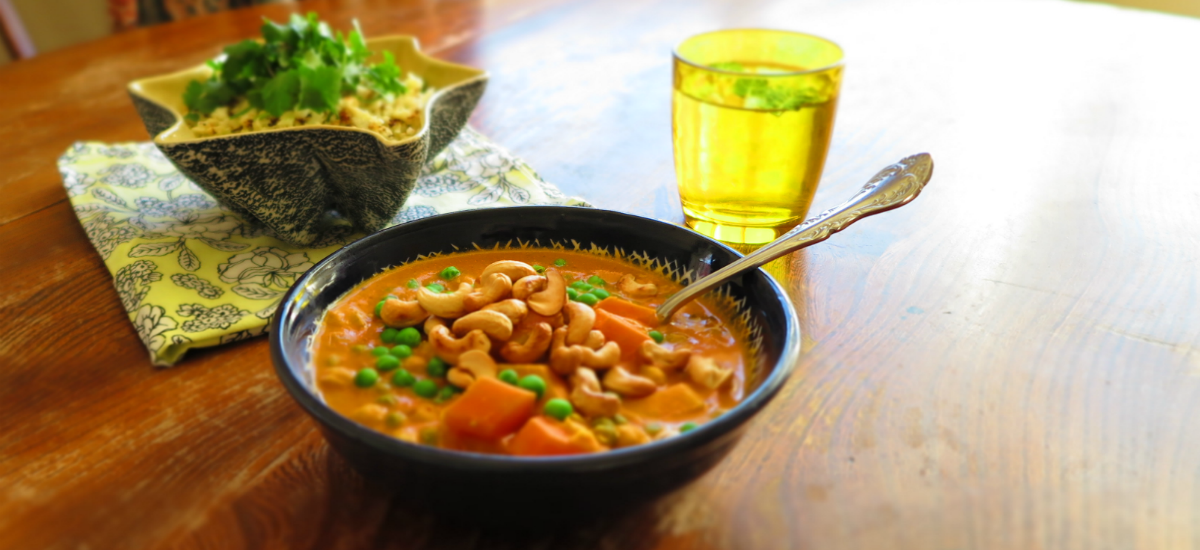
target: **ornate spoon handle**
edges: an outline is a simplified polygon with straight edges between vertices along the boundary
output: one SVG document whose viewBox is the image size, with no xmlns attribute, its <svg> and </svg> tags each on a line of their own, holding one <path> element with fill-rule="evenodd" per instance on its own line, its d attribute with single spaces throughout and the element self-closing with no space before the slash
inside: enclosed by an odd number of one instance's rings
<svg viewBox="0 0 1200 550">
<path fill-rule="evenodd" d="M 667 299 L 656 311 L 659 322 L 665 322 L 684 304 L 703 293 L 720 285 L 733 276 L 758 267 L 781 256 L 822 241 L 862 218 L 900 207 L 914 200 L 930 179 L 934 163 L 928 153 L 920 153 L 906 158 L 881 170 L 857 193 L 841 205 L 824 211 L 751 254 L 687 286 Z"/>
</svg>

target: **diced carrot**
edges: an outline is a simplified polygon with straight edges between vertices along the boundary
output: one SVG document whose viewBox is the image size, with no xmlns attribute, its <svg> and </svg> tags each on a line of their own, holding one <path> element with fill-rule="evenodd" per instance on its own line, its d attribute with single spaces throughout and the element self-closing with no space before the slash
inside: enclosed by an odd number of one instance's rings
<svg viewBox="0 0 1200 550">
<path fill-rule="evenodd" d="M 616 315 L 639 322 L 649 328 L 653 328 L 659 324 L 655 309 L 650 307 L 644 306 L 616 297 L 609 297 L 600 301 L 594 308 L 598 310 L 603 310 Z"/>
<path fill-rule="evenodd" d="M 462 395 L 448 406 L 443 413 L 443 423 L 450 429 L 465 434 L 485 439 L 498 439 L 518 430 L 521 426 L 533 413 L 537 395 L 534 392 L 510 385 L 493 378 L 479 378 L 472 383 Z"/>
<path fill-rule="evenodd" d="M 529 419 L 509 443 L 509 452 L 514 455 L 521 456 L 546 456 L 576 454 L 584 453 L 590 451 L 572 440 L 567 429 L 558 423 L 545 417 L 538 416 Z"/>
<path fill-rule="evenodd" d="M 680 382 L 658 391 L 642 399 L 630 399 L 623 404 L 631 410 L 649 418 L 668 420 L 681 419 L 699 412 L 704 409 L 704 400 L 685 382 Z"/>
<path fill-rule="evenodd" d="M 596 316 L 593 328 L 603 333 L 607 341 L 615 342 L 620 346 L 622 361 L 635 361 L 643 342 L 651 340 L 646 329 L 639 323 L 600 309 L 595 312 Z"/>
</svg>

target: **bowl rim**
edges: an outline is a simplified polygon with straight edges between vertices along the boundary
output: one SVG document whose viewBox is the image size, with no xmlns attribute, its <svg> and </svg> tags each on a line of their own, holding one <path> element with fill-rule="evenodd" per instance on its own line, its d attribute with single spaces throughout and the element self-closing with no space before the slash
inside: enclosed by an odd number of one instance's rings
<svg viewBox="0 0 1200 550">
<path fill-rule="evenodd" d="M 761 268 L 755 269 L 765 280 L 782 306 L 786 325 L 781 354 L 767 378 L 737 404 L 723 414 L 691 431 L 659 441 L 597 453 L 544 457 L 525 457 L 452 450 L 407 442 L 371 429 L 335 411 L 327 405 L 294 374 L 291 364 L 283 350 L 283 325 L 290 324 L 291 312 L 303 304 L 299 298 L 312 275 L 322 268 L 391 238 L 392 234 L 431 225 L 469 221 L 476 209 L 437 215 L 390 227 L 357 240 L 334 252 L 317 263 L 298 279 L 282 298 L 270 330 L 271 358 L 277 375 L 289 393 L 305 411 L 321 424 L 356 442 L 409 461 L 479 472 L 514 473 L 539 473 L 595 471 L 643 462 L 649 456 L 674 455 L 721 438 L 738 429 L 768 404 L 783 386 L 794 370 L 801 353 L 801 334 L 798 319 L 791 298 L 774 277 Z M 536 215 L 536 211 L 577 210 L 659 224 L 667 231 L 684 232 L 732 253 L 735 258 L 743 256 L 738 251 L 716 240 L 682 227 L 652 218 L 605 209 L 570 206 L 514 206 L 503 209 L 526 210 L 528 214 L 515 213 L 517 220 Z"/>
<path fill-rule="evenodd" d="M 152 137 L 152 142 L 158 145 L 182 145 L 214 140 L 239 138 L 247 136 L 318 129 L 359 132 L 372 136 L 385 146 L 394 147 L 421 140 L 429 134 L 432 107 L 446 92 L 481 81 L 487 81 L 491 76 L 486 70 L 459 64 L 431 57 L 422 50 L 418 39 L 415 35 L 395 34 L 376 37 L 366 40 L 368 47 L 383 42 L 397 42 L 412 48 L 414 54 L 422 58 L 431 65 L 441 65 L 477 73 L 464 80 L 437 90 L 429 98 L 424 107 L 422 126 L 418 133 L 401 140 L 390 140 L 375 131 L 353 127 L 322 124 L 283 128 L 277 128 L 223 135 L 173 140 L 165 140 L 162 136 L 175 131 L 184 123 L 184 116 L 170 105 L 165 104 L 146 92 L 143 85 L 148 82 L 178 79 L 208 68 L 207 64 L 203 63 L 184 69 L 168 73 L 143 77 L 129 82 L 126 87 L 128 93 L 168 111 L 176 119 L 170 126 Z"/>
</svg>

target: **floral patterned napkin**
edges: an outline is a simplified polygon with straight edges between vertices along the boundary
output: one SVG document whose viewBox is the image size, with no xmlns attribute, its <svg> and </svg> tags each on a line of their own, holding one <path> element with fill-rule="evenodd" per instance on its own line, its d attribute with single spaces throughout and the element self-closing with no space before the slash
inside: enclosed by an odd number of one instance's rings
<svg viewBox="0 0 1200 550">
<path fill-rule="evenodd" d="M 58 159 L 58 166 L 75 212 L 92 243 L 110 271 L 122 303 L 156 366 L 171 366 L 189 349 L 231 343 L 264 334 L 281 297 L 300 274 L 356 236 L 348 229 L 309 249 L 292 247 L 244 221 L 179 173 L 152 143 L 107 144 L 96 142 L 77 142 Z M 392 221 L 393 225 L 438 214 L 468 209 L 520 205 L 589 205 L 581 200 L 564 196 L 556 187 L 543 181 L 527 164 L 468 127 L 440 154 L 428 163 L 407 203 Z"/>
</svg>

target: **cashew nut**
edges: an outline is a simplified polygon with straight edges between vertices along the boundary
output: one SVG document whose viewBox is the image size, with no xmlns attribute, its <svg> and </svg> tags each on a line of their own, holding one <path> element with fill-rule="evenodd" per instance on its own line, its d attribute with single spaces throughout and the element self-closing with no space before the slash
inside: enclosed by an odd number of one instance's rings
<svg viewBox="0 0 1200 550">
<path fill-rule="evenodd" d="M 460 339 L 454 337 L 446 326 L 440 325 L 428 333 L 430 343 L 434 351 L 434 355 L 453 365 L 458 364 L 461 354 L 471 350 L 477 350 L 485 352 L 490 351 L 491 342 L 487 335 L 481 330 L 472 330 Z"/>
<path fill-rule="evenodd" d="M 501 312 L 486 310 L 481 310 L 470 313 L 459 318 L 453 323 L 452 330 L 457 336 L 462 336 L 474 330 L 481 330 L 490 337 L 499 341 L 507 341 L 513 334 L 513 325 L 511 320 Z"/>
<path fill-rule="evenodd" d="M 648 297 L 656 295 L 658 291 L 657 285 L 653 283 L 638 283 L 633 274 L 624 274 L 617 282 L 617 288 L 625 294 L 631 297 Z"/>
<path fill-rule="evenodd" d="M 514 325 L 520 322 L 528 313 L 528 308 L 524 301 L 513 298 L 499 301 L 483 307 L 482 310 L 491 311 L 497 311 L 507 316 Z"/>
<path fill-rule="evenodd" d="M 472 287 L 467 283 L 462 283 L 454 293 L 438 293 L 426 287 L 421 287 L 416 298 L 420 304 L 425 310 L 434 315 L 445 318 L 455 318 L 461 316 L 465 313 L 464 301 L 467 295 L 471 293 Z"/>
<path fill-rule="evenodd" d="M 560 272 L 554 269 L 547 269 L 545 273 L 546 285 L 545 289 L 534 293 L 528 297 L 527 302 L 530 309 L 543 316 L 551 316 L 561 311 L 566 301 L 566 284 Z"/>
<path fill-rule="evenodd" d="M 495 362 L 487 352 L 478 350 L 469 350 L 460 355 L 458 365 L 450 369 L 446 376 L 450 383 L 461 388 L 466 388 L 476 380 L 487 377 L 493 378 L 496 376 L 497 366 Z"/>
<path fill-rule="evenodd" d="M 591 330 L 588 335 L 583 345 L 594 350 L 598 350 L 605 344 L 606 340 L 602 332 L 595 330 Z"/>
<path fill-rule="evenodd" d="M 654 393 L 657 389 L 656 383 L 648 378 L 631 374 L 623 368 L 618 366 L 611 369 L 606 373 L 603 379 L 603 385 L 605 389 L 615 392 L 623 396 L 632 397 L 644 397 Z"/>
<path fill-rule="evenodd" d="M 548 323 L 538 323 L 527 332 L 524 341 L 513 340 L 506 343 L 500 350 L 500 354 L 508 363 L 528 363 L 533 362 L 542 357 L 550 346 L 552 338 L 552 329 Z"/>
<path fill-rule="evenodd" d="M 475 311 L 487 305 L 503 299 L 510 295 L 512 287 L 512 280 L 503 273 L 493 273 L 482 277 L 480 287 L 466 296 L 464 300 L 464 307 L 466 311 Z"/>
<path fill-rule="evenodd" d="M 566 337 L 566 343 L 570 345 L 583 344 L 587 339 L 593 327 L 596 315 L 594 310 L 590 307 L 580 302 L 569 302 L 564 306 L 568 319 L 568 329 Z"/>
<path fill-rule="evenodd" d="M 621 351 L 619 345 L 615 342 L 608 342 L 596 350 L 583 346 L 573 346 L 571 347 L 581 349 L 581 364 L 588 367 L 599 368 L 607 368 L 615 366 L 621 358 Z"/>
<path fill-rule="evenodd" d="M 498 261 L 488 265 L 483 271 L 481 275 L 481 279 L 486 279 L 490 274 L 497 273 L 501 273 L 509 277 L 510 281 L 516 281 L 525 277 L 538 275 L 536 270 L 528 264 L 520 261 L 505 260 L 503 261 Z"/>
<path fill-rule="evenodd" d="M 388 327 L 403 328 L 417 325 L 426 319 L 429 315 L 416 300 L 402 300 L 389 296 L 380 310 L 380 317 Z"/>
<path fill-rule="evenodd" d="M 578 368 L 571 378 L 572 391 L 570 395 L 570 401 L 577 410 L 589 416 L 611 416 L 618 413 L 620 406 L 620 399 L 613 395 L 603 393 L 600 389 L 600 384 L 593 370 L 586 368 Z"/>
<path fill-rule="evenodd" d="M 515 299 L 526 300 L 533 294 L 546 288 L 547 280 L 545 277 L 538 275 L 531 275 L 514 281 L 513 285 L 512 294 Z"/>
<path fill-rule="evenodd" d="M 424 322 L 423 329 L 426 335 L 432 334 L 433 330 L 440 326 L 446 326 L 446 320 L 436 316 L 431 316 Z"/>
<path fill-rule="evenodd" d="M 653 366 L 665 370 L 672 370 L 680 368 L 686 365 L 691 355 L 691 350 L 687 348 L 682 348 L 670 350 L 660 345 L 653 341 L 647 340 L 643 344 L 640 350 L 640 356 L 647 361 Z"/>
<path fill-rule="evenodd" d="M 620 359 L 620 346 L 615 342 L 607 342 L 597 350 L 581 345 L 567 345 L 566 342 L 569 325 L 554 330 L 551 347 L 550 366 L 556 372 L 563 375 L 569 374 L 580 366 L 599 368 L 606 368 L 615 366 Z"/>
<path fill-rule="evenodd" d="M 733 370 L 719 367 L 713 359 L 699 356 L 692 356 L 688 362 L 685 372 L 691 380 L 700 385 L 714 390 L 720 387 L 729 380 L 732 374 Z"/>
<path fill-rule="evenodd" d="M 549 363 L 552 370 L 562 375 L 567 375 L 575 372 L 582 362 L 581 352 L 582 353 L 583 346 L 566 346 L 566 338 L 568 327 L 564 326 L 554 330 Z"/>
</svg>

